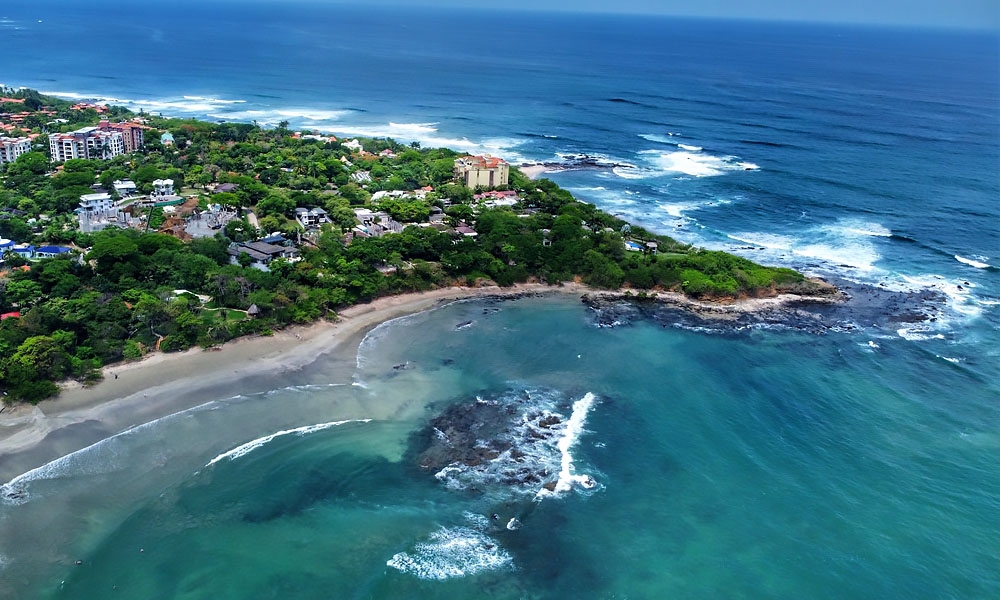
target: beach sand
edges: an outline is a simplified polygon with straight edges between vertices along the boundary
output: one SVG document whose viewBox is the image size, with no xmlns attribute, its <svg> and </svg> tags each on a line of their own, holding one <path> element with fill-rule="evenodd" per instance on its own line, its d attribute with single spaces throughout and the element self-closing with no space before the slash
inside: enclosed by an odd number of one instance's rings
<svg viewBox="0 0 1000 600">
<path fill-rule="evenodd" d="M 324 354 L 349 366 L 354 366 L 358 346 L 368 331 L 386 320 L 423 311 L 453 300 L 487 296 L 550 292 L 582 293 L 586 288 L 574 284 L 558 287 L 535 284 L 523 284 L 511 288 L 487 287 L 469 288 L 455 287 L 382 298 L 345 309 L 334 323 L 325 320 L 310 325 L 283 329 L 273 335 L 238 339 L 212 349 L 195 348 L 181 353 L 154 353 L 137 362 L 115 364 L 104 368 L 104 380 L 88 388 L 74 382 L 64 384 L 60 396 L 37 404 L 6 407 L 0 414 L 0 482 L 8 481 L 18 475 L 128 429 L 199 405 L 217 398 L 266 389 L 268 376 L 302 368 Z"/>
</svg>

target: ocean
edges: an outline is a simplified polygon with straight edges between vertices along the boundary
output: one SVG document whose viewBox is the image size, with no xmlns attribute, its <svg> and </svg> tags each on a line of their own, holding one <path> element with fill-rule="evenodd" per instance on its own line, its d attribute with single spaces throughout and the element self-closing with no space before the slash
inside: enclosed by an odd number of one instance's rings
<svg viewBox="0 0 1000 600">
<path fill-rule="evenodd" d="M 587 202 L 682 241 L 829 278 L 866 294 L 912 294 L 927 319 L 874 318 L 858 310 L 820 331 L 774 323 L 722 327 L 646 313 L 612 324 L 572 296 L 466 301 L 386 323 L 369 333 L 351 365 L 321 357 L 304 369 L 132 430 L 13 479 L 0 509 L 0 596 L 16 598 L 328 598 L 1000 598 L 1000 54 L 997 33 L 493 11 L 333 6 L 311 3 L 56 4 L 18 1 L 0 7 L 0 82 L 72 98 L 95 98 L 162 114 L 308 128 L 346 136 L 381 136 L 549 165 L 549 177 Z"/>
</svg>

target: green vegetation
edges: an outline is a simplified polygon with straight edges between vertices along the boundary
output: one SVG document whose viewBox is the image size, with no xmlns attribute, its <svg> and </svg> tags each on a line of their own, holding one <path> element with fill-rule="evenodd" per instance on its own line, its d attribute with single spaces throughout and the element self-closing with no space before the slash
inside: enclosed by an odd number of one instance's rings
<svg viewBox="0 0 1000 600">
<path fill-rule="evenodd" d="M 514 207 L 488 208 L 467 189 L 451 182 L 454 151 L 401 145 L 389 139 L 363 140 L 365 152 L 351 152 L 336 141 L 300 139 L 284 128 L 269 130 L 246 124 L 216 124 L 151 117 L 143 151 L 105 161 L 71 160 L 55 174 L 45 152 L 30 152 L 4 168 L 0 198 L 0 218 L 0 236 L 23 242 L 73 244 L 78 256 L 39 260 L 0 276 L 0 313 L 19 311 L 21 316 L 0 322 L 0 386 L 7 400 L 37 401 L 56 392 L 55 381 L 70 377 L 90 382 L 104 364 L 137 358 L 156 349 L 167 352 L 217 344 L 248 334 L 267 334 L 283 326 L 332 316 L 339 308 L 381 296 L 489 279 L 503 286 L 532 279 L 553 283 L 578 279 L 598 288 L 674 289 L 696 297 L 719 298 L 808 290 L 809 283 L 794 270 L 767 268 L 728 254 L 697 249 L 641 229 L 576 199 L 549 180 L 531 181 L 512 168 L 510 188 L 518 193 Z M 77 229 L 72 211 L 91 185 L 128 177 L 146 192 L 154 179 L 173 178 L 177 190 L 200 195 L 200 207 L 215 204 L 254 211 L 261 227 L 242 217 L 230 222 L 214 236 L 185 242 L 160 232 L 112 229 L 86 235 Z M 274 260 L 268 272 L 248 267 L 248 255 L 230 265 L 229 245 L 276 232 L 307 235 L 298 261 Z M 350 239 L 357 207 L 382 211 L 405 226 L 400 233 Z M 332 221 L 316 232 L 303 232 L 293 216 L 296 207 L 324 207 Z M 381 190 L 416 190 L 426 185 L 435 190 L 424 195 L 371 199 Z M 66 128 L 95 123 L 98 114 L 81 111 Z M 234 183 L 237 189 L 209 196 L 203 186 Z M 160 131 L 170 131 L 176 143 L 166 148 L 159 143 Z M 155 229 L 164 218 L 162 209 L 154 209 L 149 227 Z M 350 176 L 367 170 L 372 182 L 360 185 Z M 643 251 L 626 251 L 625 240 L 636 240 Z M 434 210 L 442 217 L 433 227 L 424 222 Z M 472 227 L 478 236 L 455 233 L 458 226 Z M 36 96 L 39 107 L 55 103 Z M 111 109 L 118 116 L 130 116 L 121 109 Z"/>
</svg>

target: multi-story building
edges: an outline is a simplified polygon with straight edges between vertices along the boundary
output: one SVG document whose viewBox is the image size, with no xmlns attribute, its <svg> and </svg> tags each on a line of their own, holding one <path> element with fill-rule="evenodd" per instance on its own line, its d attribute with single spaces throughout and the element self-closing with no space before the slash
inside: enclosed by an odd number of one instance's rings
<svg viewBox="0 0 1000 600">
<path fill-rule="evenodd" d="M 63 162 L 70 159 L 108 159 L 126 153 L 124 137 L 121 131 L 103 131 L 96 127 L 85 127 L 69 133 L 54 133 L 49 135 L 51 162 Z"/>
<path fill-rule="evenodd" d="M 133 152 L 142 148 L 144 144 L 144 139 L 143 126 L 137 123 L 128 122 L 112 123 L 106 120 L 99 121 L 98 129 L 106 132 L 117 131 L 122 133 L 125 152 Z"/>
<path fill-rule="evenodd" d="M 152 182 L 153 188 L 152 198 L 153 197 L 158 199 L 170 196 L 174 196 L 174 187 L 173 189 L 174 181 L 171 179 L 157 179 Z"/>
<path fill-rule="evenodd" d="M 14 162 L 18 157 L 27 152 L 31 152 L 31 140 L 28 138 L 16 138 L 0 137 L 0 164 Z"/>
<path fill-rule="evenodd" d="M 455 179 L 462 182 L 466 186 L 473 189 L 480 186 L 489 188 L 507 185 L 509 178 L 509 165 L 502 159 L 486 155 L 488 156 L 466 156 L 456 159 L 454 163 L 454 175 Z"/>
</svg>

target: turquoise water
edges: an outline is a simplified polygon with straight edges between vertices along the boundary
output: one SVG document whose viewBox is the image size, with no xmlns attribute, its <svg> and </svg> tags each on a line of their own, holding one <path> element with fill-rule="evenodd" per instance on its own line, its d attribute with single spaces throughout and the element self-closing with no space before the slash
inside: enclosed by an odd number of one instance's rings
<svg viewBox="0 0 1000 600">
<path fill-rule="evenodd" d="M 28 502 L 0 506 L 0 598 L 236 598 L 445 597 L 546 598 L 1000 598 L 1000 232 L 996 198 L 1000 197 L 1000 58 L 997 33 L 394 7 L 390 9 L 311 2 L 175 2 L 167 12 L 152 4 L 10 0 L 0 18 L 0 81 L 172 115 L 317 129 L 341 136 L 379 136 L 556 165 L 548 175 L 584 201 L 682 241 L 876 288 L 933 294 L 922 322 L 895 322 L 874 310 L 822 335 L 756 327 L 727 332 L 641 323 L 610 329 L 596 328 L 587 309 L 570 299 L 530 299 L 498 305 L 460 304 L 378 328 L 365 342 L 358 365 L 325 358 L 235 398 L 206 398 L 207 404 L 131 431 L 15 479 Z M 467 470 L 439 480 L 417 460 L 430 421 L 457 405 L 478 407 L 478 399 L 528 417 L 528 408 L 559 413 L 564 420 L 530 447 L 532 465 L 558 473 L 570 456 L 575 474 L 597 482 L 534 501 L 538 483 L 512 484 L 496 473 Z M 110 28 L 119 34 L 66 54 L 64 44 Z M 580 153 L 604 167 L 566 171 Z M 572 415 L 587 419 L 579 437 L 566 437 Z M 287 431 L 237 458 L 234 448 Z M 573 410 L 589 393 L 597 398 L 588 410 Z M 565 454 L 555 442 L 577 441 Z"/>
<path fill-rule="evenodd" d="M 870 332 L 819 335 L 766 329 L 714 334 L 638 322 L 626 327 L 597 328 L 589 310 L 572 297 L 464 302 L 388 323 L 368 334 L 355 367 L 320 360 L 263 394 L 221 400 L 71 456 L 63 466 L 23 484 L 31 497 L 25 504 L 1 507 L 0 526 L 6 597 L 128 598 L 666 598 L 990 598 L 1000 593 L 998 428 L 995 366 L 977 370 L 941 359 L 914 342 L 887 336 L 870 345 Z M 536 488 L 489 483 L 454 490 L 416 463 L 423 428 L 450 406 L 521 398 L 526 390 L 532 402 L 569 418 L 578 399 L 594 394 L 583 430 L 568 449 L 574 474 L 591 476 L 598 485 L 536 498 Z M 513 516 L 521 525 L 512 531 L 503 525 Z"/>
</svg>

